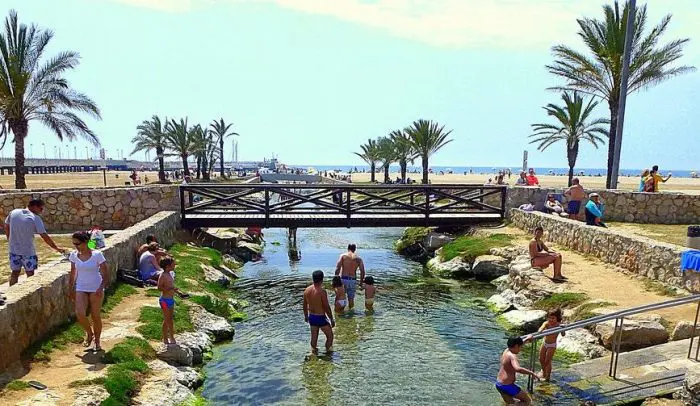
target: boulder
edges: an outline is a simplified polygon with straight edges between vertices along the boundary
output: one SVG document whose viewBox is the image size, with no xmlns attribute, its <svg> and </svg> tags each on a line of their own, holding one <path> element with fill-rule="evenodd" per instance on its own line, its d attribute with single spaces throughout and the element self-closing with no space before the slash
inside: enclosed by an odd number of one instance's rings
<svg viewBox="0 0 700 406">
<path fill-rule="evenodd" d="M 505 312 L 513 308 L 513 304 L 498 294 L 497 294 L 490 297 L 486 302 L 487 306 L 493 311 L 498 314 Z"/>
<path fill-rule="evenodd" d="M 190 314 L 195 330 L 203 332 L 212 336 L 214 342 L 218 342 L 231 339 L 234 335 L 234 327 L 224 318 L 207 312 L 203 307 L 196 305 L 191 305 L 190 310 Z"/>
<path fill-rule="evenodd" d="M 505 258 L 493 255 L 483 255 L 477 257 L 471 267 L 471 273 L 476 279 L 490 281 L 502 276 L 509 275 L 509 263 Z"/>
<path fill-rule="evenodd" d="M 182 366 L 193 366 L 193 353 L 191 349 L 178 343 L 179 344 L 161 345 L 156 354 L 157 358 L 170 364 Z M 176 337 L 176 342 L 177 340 L 179 337 Z"/>
<path fill-rule="evenodd" d="M 556 293 L 564 292 L 566 284 L 561 284 L 555 283 L 540 270 L 532 267 L 527 257 L 523 258 L 520 257 L 510 265 L 509 274 L 510 288 L 517 292 L 522 292 L 523 295 L 534 301 L 546 298 Z"/>
<path fill-rule="evenodd" d="M 686 321 L 681 321 L 676 324 L 671 334 L 670 339 L 672 341 L 682 340 L 690 338 L 693 336 L 693 330 L 694 326 L 692 322 Z M 694 335 L 697 337 L 698 335 L 697 329 Z"/>
<path fill-rule="evenodd" d="M 152 373 L 145 380 L 138 394 L 132 399 L 130 404 L 140 406 L 169 406 L 183 404 L 192 400 L 195 397 L 188 387 L 178 381 L 178 370 L 152 361 L 149 365 L 152 369 Z"/>
<path fill-rule="evenodd" d="M 49 390 L 45 390 L 38 393 L 29 398 L 17 403 L 16 402 L 16 406 L 49 406 L 58 405 L 60 400 L 61 400 L 61 396 L 54 392 Z"/>
<path fill-rule="evenodd" d="M 191 390 L 197 389 L 199 387 L 203 384 L 203 375 L 194 368 L 186 366 L 175 367 L 160 360 L 154 360 L 148 363 L 148 364 L 151 369 L 156 371 L 165 370 L 169 370 L 174 376 L 179 383 Z"/>
<path fill-rule="evenodd" d="M 521 246 L 508 246 L 506 247 L 499 247 L 490 249 L 489 252 L 492 255 L 503 257 L 509 261 L 513 261 L 519 256 L 526 255 L 528 251 L 527 247 Z"/>
<path fill-rule="evenodd" d="M 465 261 L 460 257 L 456 257 L 446 262 L 441 262 L 438 256 L 428 262 L 427 266 L 430 271 L 436 274 L 444 277 L 461 278 L 469 276 L 471 267 L 469 263 Z"/>
<path fill-rule="evenodd" d="M 254 242 L 244 241 L 239 241 L 231 250 L 233 254 L 241 259 L 246 262 L 251 261 L 261 255 L 263 246 Z"/>
<path fill-rule="evenodd" d="M 669 335 L 667 331 L 660 322 L 652 319 L 625 319 L 623 325 L 620 347 L 621 351 L 630 351 L 664 343 L 668 341 Z M 595 334 L 599 337 L 602 344 L 606 349 L 610 350 L 612 346 L 614 336 L 617 337 L 614 331 L 615 324 L 615 320 L 609 320 L 595 325 Z"/>
<path fill-rule="evenodd" d="M 102 386 L 96 385 L 91 385 L 86 387 L 82 387 L 77 390 L 75 394 L 75 398 L 71 406 L 100 406 L 104 400 L 108 398 L 109 394 L 106 389 Z"/>
<path fill-rule="evenodd" d="M 518 310 L 529 310 L 533 306 L 534 302 L 530 299 L 525 296 L 521 293 L 517 293 L 511 289 L 507 289 L 499 293 L 503 298 L 510 303 Z"/>
<path fill-rule="evenodd" d="M 218 269 L 208 265 L 200 264 L 204 274 L 204 279 L 208 282 L 212 283 L 216 283 L 224 287 L 229 287 L 231 280 Z"/>
<path fill-rule="evenodd" d="M 510 280 L 509 275 L 505 275 L 492 280 L 490 283 L 496 287 L 498 292 L 501 292 L 507 289 L 510 282 Z"/>
<path fill-rule="evenodd" d="M 569 352 L 578 354 L 587 359 L 601 358 L 609 352 L 606 349 L 600 345 L 597 337 L 587 330 L 582 328 L 572 330 L 567 331 L 565 336 L 560 336 L 558 342 L 558 347 Z"/>
<path fill-rule="evenodd" d="M 205 353 L 211 350 L 212 343 L 211 339 L 207 333 L 200 331 L 195 332 L 189 332 L 177 334 L 175 337 L 177 343 L 182 347 L 187 349 L 192 355 L 192 360 L 190 365 L 198 365 L 202 363 L 204 354 Z M 178 364 L 182 366 L 187 364 Z"/>
<path fill-rule="evenodd" d="M 238 279 L 239 277 L 234 271 L 222 263 L 217 269 L 224 275 L 228 278 L 231 279 Z"/>
<path fill-rule="evenodd" d="M 424 247 L 429 250 L 435 250 L 442 247 L 450 242 L 454 240 L 454 238 L 444 234 L 435 232 L 430 232 L 423 238 L 422 242 Z"/>
<path fill-rule="evenodd" d="M 679 396 L 682 401 L 684 405 L 692 406 L 700 405 L 700 371 L 690 369 L 687 373 L 680 392 Z"/>
<path fill-rule="evenodd" d="M 239 258 L 229 254 L 224 254 L 222 257 L 222 264 L 229 268 L 237 269 L 243 266 L 244 262 Z"/>
<path fill-rule="evenodd" d="M 659 398 L 648 398 L 639 406 L 683 406 L 683 402 L 677 399 Z"/>
<path fill-rule="evenodd" d="M 537 331 L 546 318 L 546 311 L 540 310 L 511 310 L 499 316 L 498 317 L 514 329 L 526 333 L 531 333 Z"/>
</svg>

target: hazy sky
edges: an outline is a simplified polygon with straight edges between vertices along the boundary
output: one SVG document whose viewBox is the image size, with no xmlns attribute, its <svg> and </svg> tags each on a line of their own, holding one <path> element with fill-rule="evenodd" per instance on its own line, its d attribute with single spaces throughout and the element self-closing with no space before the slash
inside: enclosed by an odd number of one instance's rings
<svg viewBox="0 0 700 406">
<path fill-rule="evenodd" d="M 236 126 L 240 159 L 255 160 L 275 154 L 284 162 L 296 164 L 362 164 L 353 153 L 361 142 L 404 127 L 419 118 L 434 119 L 453 130 L 454 142 L 434 156 L 433 165 L 464 166 L 517 166 L 525 149 L 529 149 L 531 166 L 566 167 L 564 143 L 539 153 L 528 141 L 530 124 L 547 120 L 541 106 L 559 100 L 559 95 L 544 89 L 563 82 L 547 73 L 543 66 L 551 61 L 550 46 L 560 43 L 580 47 L 575 19 L 583 16 L 600 17 L 603 0 L 89 0 L 0 0 L 1 10 L 17 9 L 21 20 L 52 29 L 56 33 L 47 55 L 64 50 L 78 51 L 83 63 L 68 76 L 73 86 L 93 98 L 102 109 L 103 121 L 90 123 L 111 157 L 121 148 L 129 154 L 136 125 L 155 114 L 177 118 L 188 115 L 191 123 L 206 123 L 222 117 Z M 657 164 L 668 169 L 700 169 L 700 73 L 695 72 L 632 95 L 628 101 L 621 167 L 636 168 Z M 700 67 L 700 3 L 696 0 L 653 1 L 649 6 L 650 23 L 657 24 L 665 13 L 674 14 L 666 39 L 690 37 L 682 63 Z M 26 145 L 36 157 L 42 157 L 42 141 L 50 158 L 57 140 L 39 125 L 32 126 Z M 582 168 L 605 167 L 606 150 L 583 146 L 577 166 Z M 70 144 L 71 157 L 76 144 L 79 157 L 85 156 L 85 143 Z M 601 105 L 597 113 L 607 116 L 607 106 Z M 226 159 L 231 157 L 230 142 L 226 146 Z M 2 154 L 11 155 L 7 145 Z"/>
</svg>

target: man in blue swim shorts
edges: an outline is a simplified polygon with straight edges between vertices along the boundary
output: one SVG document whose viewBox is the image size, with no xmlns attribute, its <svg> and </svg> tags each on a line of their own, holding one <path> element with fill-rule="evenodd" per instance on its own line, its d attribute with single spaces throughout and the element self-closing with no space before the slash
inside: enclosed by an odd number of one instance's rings
<svg viewBox="0 0 700 406">
<path fill-rule="evenodd" d="M 319 329 L 323 332 L 326 338 L 325 347 L 327 351 L 331 351 L 334 337 L 332 329 L 335 325 L 330 305 L 329 306 L 328 296 L 322 285 L 323 283 L 324 275 L 322 271 L 318 270 L 312 273 L 313 284 L 306 288 L 303 295 L 303 309 L 306 323 L 309 323 L 311 332 L 311 347 L 314 354 L 318 353 L 317 344 Z"/>
<path fill-rule="evenodd" d="M 516 355 L 521 351 L 521 347 L 526 343 L 532 340 L 531 334 L 523 340 L 521 337 L 515 337 L 509 338 L 507 343 L 508 347 L 502 354 L 500 362 L 500 368 L 495 386 L 501 396 L 507 405 L 514 404 L 516 398 L 520 405 L 529 406 L 532 401 L 528 393 L 522 390 L 515 382 L 517 373 L 530 375 L 539 381 L 539 377 L 534 372 L 520 366 Z"/>
<path fill-rule="evenodd" d="M 356 255 L 356 244 L 348 244 L 348 251 L 340 256 L 337 262 L 335 272 L 336 276 L 340 275 L 348 298 L 348 308 L 351 309 L 354 307 L 354 301 L 356 289 L 357 277 L 357 270 L 360 269 L 360 288 L 362 288 L 365 275 L 364 263 L 360 257 Z"/>
</svg>

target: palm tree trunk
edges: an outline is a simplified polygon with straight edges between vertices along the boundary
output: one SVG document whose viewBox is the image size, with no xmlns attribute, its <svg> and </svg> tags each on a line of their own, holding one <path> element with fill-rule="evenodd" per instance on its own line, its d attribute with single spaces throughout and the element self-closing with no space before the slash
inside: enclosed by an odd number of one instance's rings
<svg viewBox="0 0 700 406">
<path fill-rule="evenodd" d="M 201 171 L 201 156 L 197 156 L 196 165 L 196 179 L 200 179 Z"/>
<path fill-rule="evenodd" d="M 578 152 L 579 146 L 577 142 L 571 149 L 567 148 L 567 158 L 569 167 L 568 178 L 568 187 L 572 186 L 572 181 L 574 174 L 574 169 L 577 159 Z"/>
<path fill-rule="evenodd" d="M 389 168 L 390 170 L 388 162 L 384 167 L 384 183 L 389 183 L 390 181 L 389 170 Z"/>
<path fill-rule="evenodd" d="M 224 165 L 224 141 L 223 137 L 220 137 L 220 175 L 222 179 L 225 178 Z"/>
<path fill-rule="evenodd" d="M 401 179 L 402 183 L 406 183 L 406 179 L 407 163 L 404 159 L 403 161 L 400 161 L 400 165 Z"/>
<path fill-rule="evenodd" d="M 186 154 L 184 154 L 180 157 L 182 158 L 183 168 L 183 175 L 186 176 L 190 176 L 190 172 L 189 170 L 188 163 L 187 158 L 188 160 L 188 155 Z"/>
<path fill-rule="evenodd" d="M 613 162 L 615 151 L 615 143 L 617 126 L 618 110 L 618 102 L 616 96 L 615 100 L 609 100 L 610 118 L 610 123 L 608 145 L 607 173 L 606 182 L 606 188 L 610 189 L 611 183 Z"/>
<path fill-rule="evenodd" d="M 205 153 L 202 157 L 201 161 L 202 169 L 202 176 L 203 180 L 210 180 L 209 172 L 208 171 L 209 168 L 208 161 Z"/>
<path fill-rule="evenodd" d="M 15 143 L 15 189 L 26 189 L 25 174 L 25 168 L 24 141 L 28 131 L 28 123 L 24 121 L 10 123 L 10 127 L 14 135 Z"/>
<path fill-rule="evenodd" d="M 421 158 L 422 162 L 422 184 L 427 184 L 429 183 L 428 174 L 428 169 L 429 165 L 428 156 L 424 154 Z"/>
<path fill-rule="evenodd" d="M 164 158 L 163 156 L 164 152 L 162 147 L 157 147 L 156 150 L 159 166 L 158 176 L 160 184 L 161 183 L 165 183 L 166 179 L 165 177 L 164 164 Z"/>
<path fill-rule="evenodd" d="M 373 161 L 370 166 L 371 176 L 371 182 L 374 183 L 375 181 L 375 175 L 376 165 Z"/>
</svg>

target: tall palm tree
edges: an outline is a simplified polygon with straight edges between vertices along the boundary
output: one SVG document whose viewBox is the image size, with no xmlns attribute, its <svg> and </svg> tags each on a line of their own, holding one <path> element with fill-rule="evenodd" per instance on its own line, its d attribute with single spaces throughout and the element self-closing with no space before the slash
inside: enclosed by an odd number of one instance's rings
<svg viewBox="0 0 700 406">
<path fill-rule="evenodd" d="M 370 139 L 368 139 L 367 143 L 360 146 L 362 152 L 354 154 L 358 156 L 364 160 L 370 167 L 371 178 L 370 181 L 375 183 L 375 178 L 376 164 L 379 159 L 379 152 L 377 146 L 377 141 Z"/>
<path fill-rule="evenodd" d="M 384 183 L 390 183 L 391 180 L 389 175 L 390 165 L 398 159 L 394 143 L 390 138 L 386 137 L 379 137 L 376 142 L 378 153 L 378 160 L 382 162 L 380 167 L 384 173 Z"/>
<path fill-rule="evenodd" d="M 177 156 L 181 158 L 183 166 L 183 172 L 185 176 L 189 176 L 188 158 L 192 150 L 194 150 L 195 144 L 188 126 L 188 118 L 181 118 L 179 122 L 174 119 L 168 121 L 165 128 L 166 134 L 165 138 L 167 146 L 172 152 L 167 155 L 173 156 Z"/>
<path fill-rule="evenodd" d="M 594 109 L 598 104 L 592 96 L 584 107 L 584 99 L 576 92 L 564 92 L 561 97 L 564 102 L 563 107 L 551 103 L 544 107 L 547 115 L 556 118 L 557 124 L 551 124 L 541 123 L 532 125 L 534 133 L 530 137 L 535 138 L 529 143 L 538 143 L 538 150 L 542 151 L 558 141 L 566 141 L 567 157 L 569 167 L 568 180 L 568 185 L 571 186 L 576 162 L 579 150 L 580 141 L 588 141 L 597 149 L 599 144 L 604 144 L 609 132 L 605 127 L 611 121 L 603 118 L 589 120 Z"/>
<path fill-rule="evenodd" d="M 397 160 L 400 166 L 400 174 L 402 183 L 406 183 L 406 178 L 407 166 L 410 161 L 411 165 L 417 156 L 418 156 L 409 139 L 406 135 L 403 130 L 395 130 L 388 134 L 394 145 L 394 149 L 396 153 Z"/>
<path fill-rule="evenodd" d="M 24 143 L 28 134 L 30 121 L 37 121 L 43 124 L 61 140 L 67 139 L 71 141 L 80 136 L 97 147 L 99 143 L 97 136 L 76 113 L 82 112 L 100 120 L 99 107 L 85 95 L 72 89 L 63 75 L 79 65 L 79 55 L 74 52 L 62 52 L 44 62 L 42 56 L 54 33 L 48 30 L 42 30 L 33 24 L 29 26 L 19 23 L 17 11 L 11 10 L 6 20 L 4 33 L 0 33 L 0 135 L 3 139 L 12 133 L 15 145 L 15 188 L 26 189 Z"/>
<path fill-rule="evenodd" d="M 224 141 L 226 137 L 233 136 L 238 136 L 239 134 L 235 132 L 229 132 L 230 128 L 232 127 L 233 123 L 226 124 L 222 118 L 210 124 L 210 128 L 219 143 L 220 149 L 219 148 L 220 166 L 220 175 L 223 179 L 225 177 L 224 168 Z"/>
<path fill-rule="evenodd" d="M 610 113 L 607 171 L 607 182 L 605 186 L 610 187 L 616 132 L 621 79 L 622 61 L 624 49 L 627 16 L 629 15 L 629 5 L 626 1 L 621 15 L 617 1 L 613 6 L 603 5 L 604 18 L 600 20 L 585 18 L 577 20 L 580 29 L 579 35 L 588 49 L 589 56 L 563 45 L 557 45 L 552 48 L 556 60 L 546 67 L 550 72 L 566 79 L 566 85 L 558 88 L 560 90 L 577 90 L 600 97 L 607 101 Z M 659 43 L 669 24 L 671 15 L 665 16 L 657 26 L 645 33 L 647 14 L 645 5 L 638 8 L 636 12 L 628 86 L 628 94 L 653 85 L 669 78 L 692 71 L 693 67 L 672 65 L 681 58 L 683 47 L 690 39 L 677 39 L 661 45 Z"/>
<path fill-rule="evenodd" d="M 137 126 L 137 135 L 130 141 L 135 145 L 131 154 L 141 151 L 146 151 L 155 150 L 159 166 L 158 176 L 159 182 L 163 183 L 166 181 L 164 167 L 164 156 L 166 145 L 166 135 L 163 123 L 157 115 L 153 115 L 151 120 L 144 120 L 141 124 Z"/>
<path fill-rule="evenodd" d="M 404 129 L 412 147 L 417 155 L 421 157 L 422 165 L 422 183 L 427 185 L 428 179 L 429 157 L 453 140 L 447 138 L 453 130 L 445 131 L 444 127 L 433 121 L 420 119 L 412 123 L 412 125 Z"/>
</svg>

